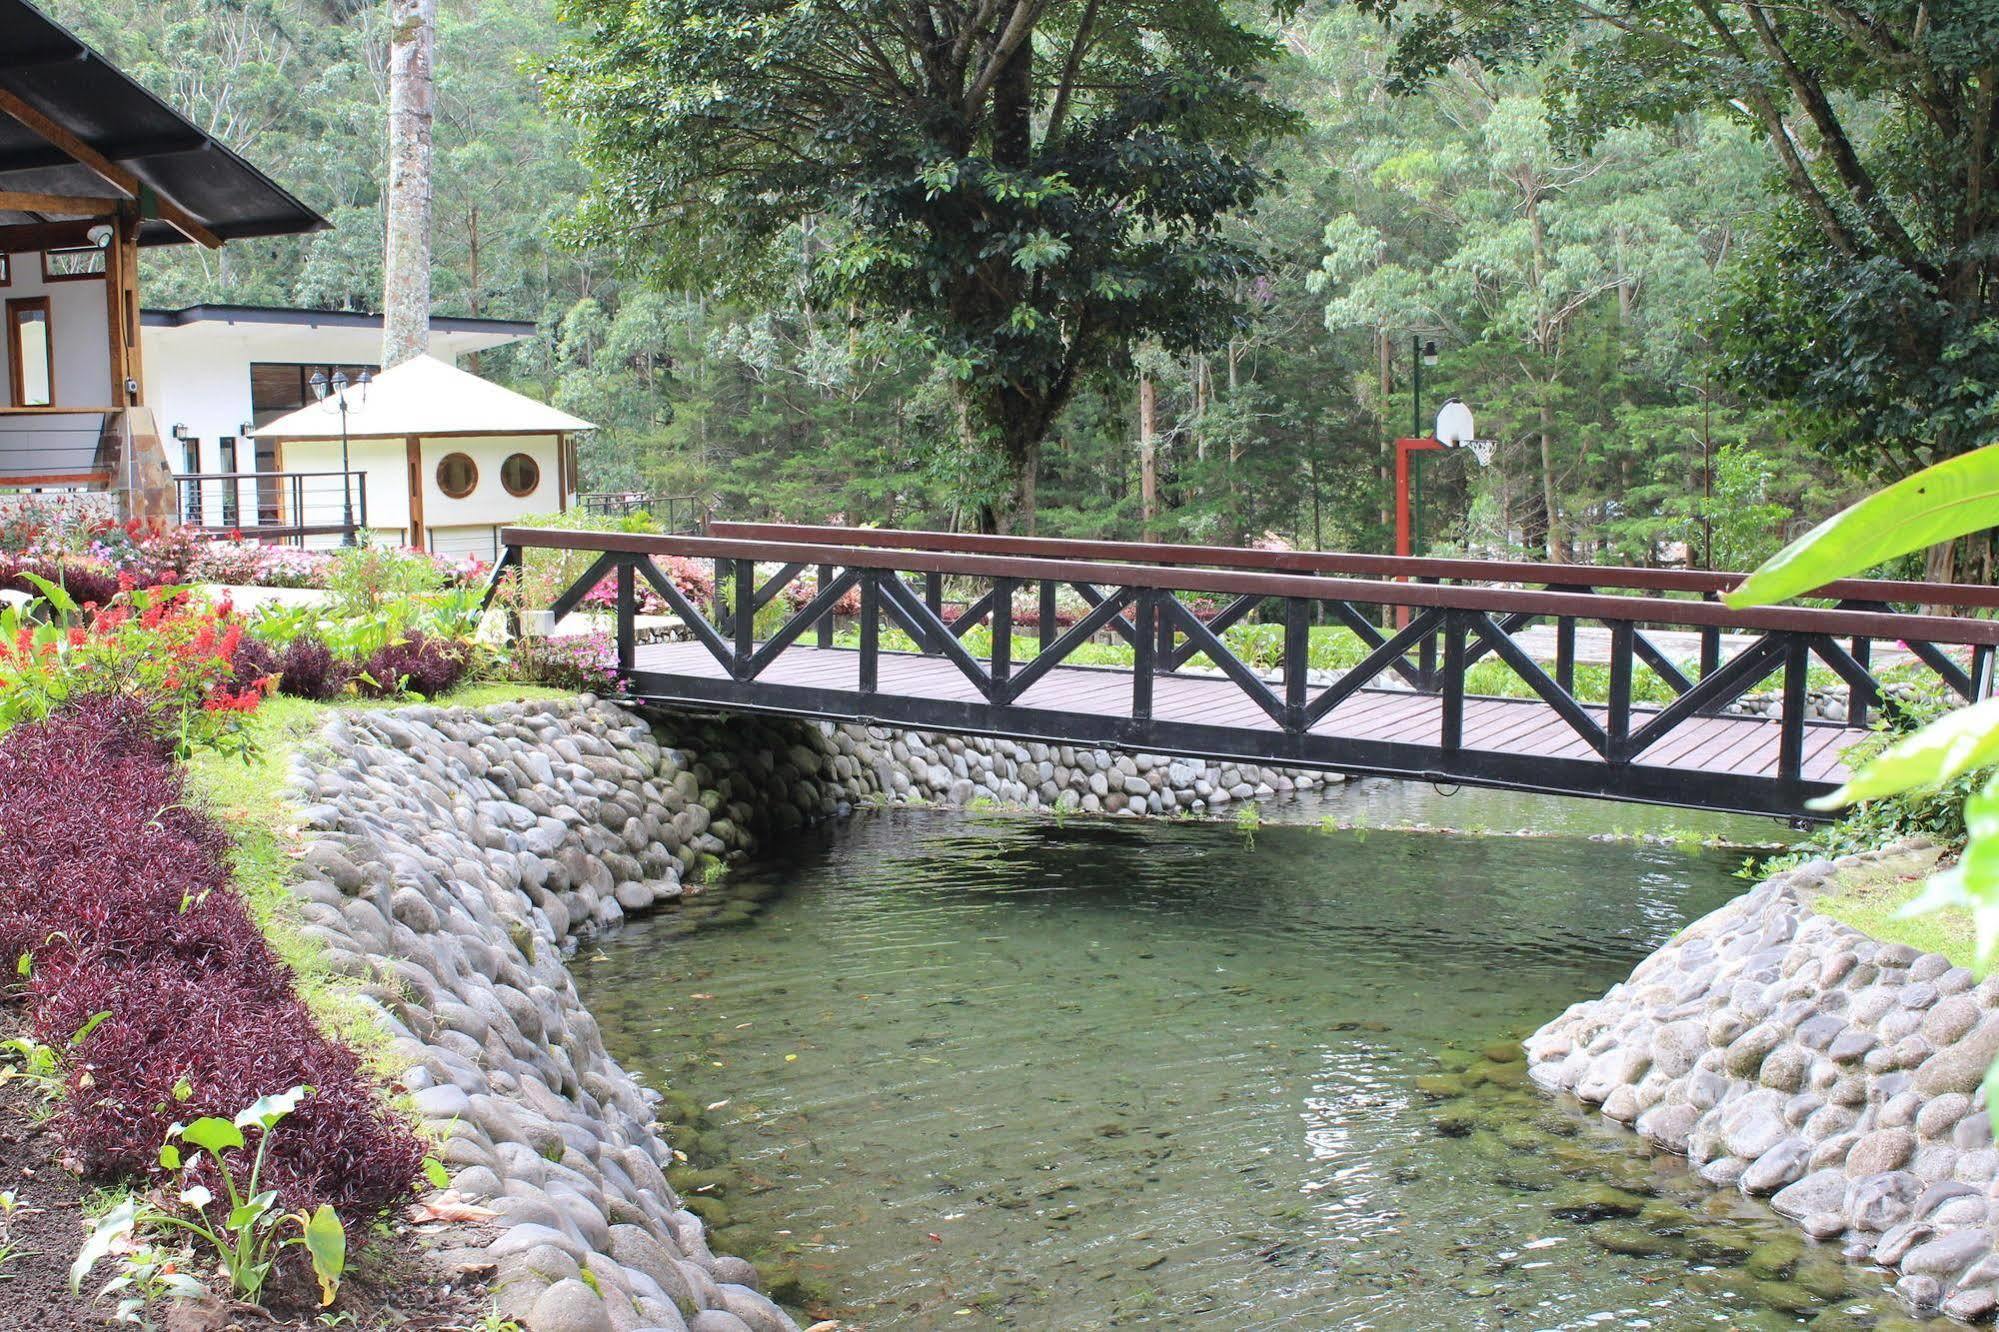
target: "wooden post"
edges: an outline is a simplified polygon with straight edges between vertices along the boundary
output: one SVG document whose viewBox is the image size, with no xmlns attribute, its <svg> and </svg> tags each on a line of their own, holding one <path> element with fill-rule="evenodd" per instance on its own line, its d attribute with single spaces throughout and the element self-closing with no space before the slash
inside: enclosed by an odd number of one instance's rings
<svg viewBox="0 0 1999 1332">
<path fill-rule="evenodd" d="M 733 603 L 734 611 L 732 624 L 738 669 L 745 669 L 755 650 L 755 562 L 747 558 L 734 561 L 735 570 Z"/>
<path fill-rule="evenodd" d="M 635 592 L 634 565 L 630 559 L 619 561 L 616 574 L 616 648 L 620 675 L 629 676 L 635 668 L 636 622 L 637 605 Z"/>
<path fill-rule="evenodd" d="M 1440 726 L 1440 747 L 1447 756 L 1462 749 L 1466 666 L 1466 625 L 1461 613 L 1451 612 L 1445 616 L 1443 635 L 1444 644 Z"/>
<path fill-rule="evenodd" d="M 1158 613 L 1157 602 L 1158 593 L 1150 588 L 1138 592 L 1134 617 L 1134 656 L 1131 715 L 1133 721 L 1151 720 L 1154 693 L 1153 682 L 1154 674 L 1155 624 Z"/>
<path fill-rule="evenodd" d="M 1055 581 L 1043 578 L 1039 585 L 1039 613 L 1038 636 L 1040 649 L 1045 650 L 1053 644 L 1057 636 L 1057 585 Z"/>
<path fill-rule="evenodd" d="M 1790 635 L 1786 644 L 1780 720 L 1780 745 L 1777 776 L 1780 782 L 1795 782 L 1801 780 L 1805 725 L 1809 702 L 1808 688 L 1809 640 L 1803 635 Z"/>
<path fill-rule="evenodd" d="M 1624 752 L 1630 729 L 1634 637 L 1635 625 L 1629 620 L 1616 620 L 1611 623 L 1611 653 L 1606 732 L 1610 743 L 1607 758 L 1611 763 L 1621 763 L 1631 757 Z"/>
<path fill-rule="evenodd" d="M 863 570 L 860 583 L 859 666 L 858 690 L 863 695 L 874 695 L 878 690 L 879 596 L 878 578 L 895 574 L 882 575 L 877 570 Z"/>
<path fill-rule="evenodd" d="M 1292 733 L 1301 733 L 1305 728 L 1305 708 L 1308 685 L 1309 655 L 1309 603 L 1300 598 L 1285 598 L 1285 635 L 1283 661 L 1286 718 L 1285 729 Z"/>
<path fill-rule="evenodd" d="M 1011 641 L 1013 621 L 1012 602 L 1016 581 L 1009 577 L 995 577 L 993 581 L 993 603 L 991 617 L 991 652 L 989 674 L 994 686 L 993 703 L 1004 703 L 1007 699 L 1007 685 L 1011 675 Z"/>
<path fill-rule="evenodd" d="M 829 608 L 816 624 L 815 629 L 817 647 L 831 649 L 834 639 L 834 611 Z M 822 565 L 818 566 L 815 590 L 822 593 L 834 582 L 834 571 L 831 565 Z"/>
</svg>

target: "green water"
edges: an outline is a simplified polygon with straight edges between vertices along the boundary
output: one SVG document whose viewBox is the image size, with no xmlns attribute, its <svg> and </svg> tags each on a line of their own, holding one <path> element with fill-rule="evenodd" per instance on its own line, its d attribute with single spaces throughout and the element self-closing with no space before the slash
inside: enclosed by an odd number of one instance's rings
<svg viewBox="0 0 1999 1332">
<path fill-rule="evenodd" d="M 1736 854 L 1632 843 L 1319 829 L 1311 819 L 1450 821 L 1481 807 L 1491 825 L 1577 827 L 1573 806 L 1521 800 L 1462 805 L 1421 788 L 1374 786 L 1295 806 L 1250 834 L 1229 824 L 1027 819 L 917 811 L 873 813 L 793 848 L 784 862 L 743 869 L 700 904 L 635 926 L 588 949 L 575 970 L 614 1054 L 673 1097 L 665 1109 L 693 1162 L 676 1180 L 730 1245 L 762 1254 L 784 1295 L 854 1329 L 1179 1327 L 1230 1328 L 1903 1327 L 1877 1273 L 1847 1266 L 1756 1205 L 1703 1188 L 1678 1165 L 1529 1086 L 1512 1043 L 1572 1002 L 1598 993 L 1680 926 L 1741 890 Z"/>
</svg>

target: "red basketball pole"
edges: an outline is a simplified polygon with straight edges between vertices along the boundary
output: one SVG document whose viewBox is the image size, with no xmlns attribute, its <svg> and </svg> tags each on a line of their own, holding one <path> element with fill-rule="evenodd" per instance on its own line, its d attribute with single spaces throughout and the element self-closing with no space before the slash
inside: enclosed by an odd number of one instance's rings
<svg viewBox="0 0 1999 1332">
<path fill-rule="evenodd" d="M 1396 503 L 1396 555 L 1412 556 L 1412 524 L 1411 485 L 1414 462 L 1411 454 L 1421 451 L 1442 450 L 1445 446 L 1434 437 L 1418 438 L 1402 437 L 1395 441 L 1396 465 L 1395 489 Z"/>
<path fill-rule="evenodd" d="M 1405 557 L 1412 555 L 1412 476 L 1417 452 L 1443 449 L 1444 445 L 1434 437 L 1402 437 L 1395 440 L 1396 554 Z M 1399 606 L 1395 611 L 1395 620 L 1398 628 L 1407 624 L 1408 608 Z"/>
</svg>

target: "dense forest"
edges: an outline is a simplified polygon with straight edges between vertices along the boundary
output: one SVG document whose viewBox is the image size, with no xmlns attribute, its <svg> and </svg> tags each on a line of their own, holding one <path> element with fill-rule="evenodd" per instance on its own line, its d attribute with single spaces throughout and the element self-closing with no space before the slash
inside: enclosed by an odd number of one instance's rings
<svg viewBox="0 0 1999 1332">
<path fill-rule="evenodd" d="M 1462 451 L 1424 463 L 1424 548 L 1739 568 L 1867 482 L 1989 437 L 1999 407 L 1984 371 L 1999 337 L 1984 269 L 1958 306 L 1883 284 L 1930 279 L 1951 256 L 1914 253 L 1905 271 L 1853 241 L 1861 224 L 1974 247 L 1991 233 L 1979 196 L 1994 110 L 1989 67 L 1952 131 L 1971 146 L 1971 217 L 1908 217 L 1936 200 L 1894 80 L 1844 68 L 1822 79 L 1855 129 L 1852 143 L 1747 86 L 1728 98 L 1701 89 L 1698 61 L 1670 70 L 1658 44 L 1627 50 L 1636 21 L 1590 32 L 1436 5 L 1412 17 L 1382 5 L 1150 6 L 1147 12 L 1203 11 L 1202 50 L 1237 90 L 1227 177 L 1197 201 L 1217 301 L 1135 313 L 1127 346 L 1074 376 L 1025 457 L 1026 508 L 968 435 L 964 364 L 920 312 L 889 319 L 825 278 L 854 253 L 854 210 L 781 218 L 762 229 L 753 275 L 711 248 L 675 264 L 636 261 L 621 222 L 648 181 L 661 132 L 604 103 L 604 30 L 587 3 L 559 22 L 554 0 L 443 0 L 437 23 L 436 291 L 438 311 L 535 319 L 542 335 L 477 367 L 602 425 L 584 453 L 588 487 L 710 494 L 729 512 L 803 519 L 971 526 L 1003 505 L 1015 526 L 1044 533 L 1387 549 L 1387 443 L 1455 394 L 1498 446 L 1487 468 Z M 381 293 L 386 11 L 347 0 L 49 0 L 55 16 L 326 214 L 335 229 L 313 237 L 147 256 L 148 304 L 216 300 L 374 309 Z M 1848 216 L 1837 187 L 1797 189 L 1881 157 L 1854 223 L 1825 244 L 1812 218 Z M 1882 347 L 1959 370 L 1942 385 L 1917 385 Z M 1182 143 L 1221 136 L 1211 102 L 1174 122 Z M 1041 236 L 1011 257 L 1021 272 L 1075 238 Z M 1412 365 L 1421 342 L 1438 348 L 1414 418 Z M 1051 108 L 1023 107 L 1052 143 Z M 1897 328 L 1869 331 L 1883 310 L 1904 311 Z M 1633 93 L 1632 72 L 1676 93 Z M 1156 249 L 1161 272 L 1185 256 Z"/>
</svg>

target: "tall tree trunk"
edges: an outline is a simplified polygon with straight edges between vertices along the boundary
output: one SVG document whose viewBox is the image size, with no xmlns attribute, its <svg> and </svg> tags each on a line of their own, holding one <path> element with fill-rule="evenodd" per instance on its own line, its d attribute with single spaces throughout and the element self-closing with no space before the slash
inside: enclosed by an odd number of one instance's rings
<svg viewBox="0 0 1999 1332">
<path fill-rule="evenodd" d="M 1552 562 L 1565 562 L 1565 540 L 1560 519 L 1554 453 L 1552 408 L 1544 404 L 1540 410 L 1540 430 L 1539 434 L 1541 473 L 1543 500 L 1546 512 L 1546 557 Z"/>
<path fill-rule="evenodd" d="M 431 252 L 433 80 L 432 61 L 436 0 L 391 0 L 389 103 L 389 174 L 386 205 L 387 229 L 385 248 L 383 366 L 389 369 L 427 351 L 431 292 Z"/>
<path fill-rule="evenodd" d="M 1391 503 L 1394 476 L 1392 432 L 1389 426 L 1390 401 L 1392 394 L 1392 347 L 1388 331 L 1377 330 L 1377 352 L 1380 408 L 1377 431 L 1379 439 L 1378 492 L 1380 499 L 1379 521 L 1383 534 L 1392 534 L 1394 519 Z"/>
<path fill-rule="evenodd" d="M 1243 519 L 1242 487 L 1238 475 L 1238 467 L 1243 451 L 1242 425 L 1237 424 L 1230 431 L 1228 450 L 1229 525 L 1229 540 L 1239 542 L 1244 539 L 1246 525 Z M 1239 339 L 1231 338 L 1227 350 L 1227 383 L 1230 402 L 1233 408 L 1240 385 L 1240 362 L 1243 346 Z"/>
<path fill-rule="evenodd" d="M 1139 452 L 1141 476 L 1141 502 L 1142 534 L 1146 540 L 1157 540 L 1158 495 L 1156 389 L 1150 374 L 1141 373 L 1138 386 L 1139 408 Z"/>
</svg>

